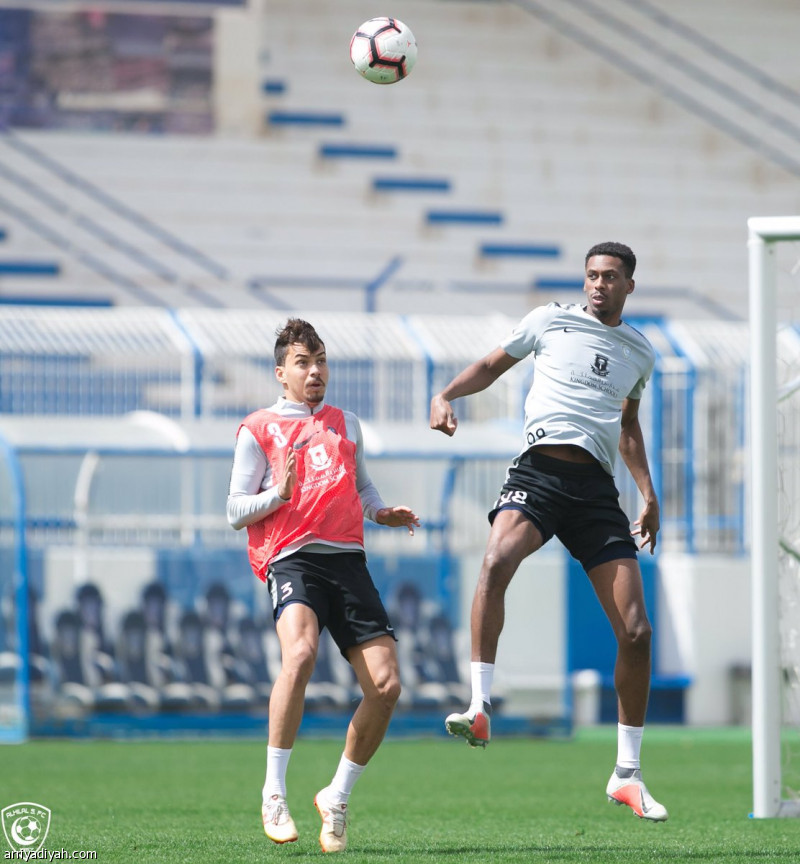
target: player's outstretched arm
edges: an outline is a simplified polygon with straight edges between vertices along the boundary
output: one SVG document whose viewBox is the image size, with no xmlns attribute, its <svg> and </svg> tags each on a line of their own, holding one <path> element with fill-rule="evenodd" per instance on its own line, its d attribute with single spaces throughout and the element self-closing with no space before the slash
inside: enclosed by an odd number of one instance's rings
<svg viewBox="0 0 800 864">
<path fill-rule="evenodd" d="M 631 533 L 635 536 L 639 534 L 641 550 L 649 545 L 651 555 L 654 551 L 660 526 L 660 509 L 650 473 L 643 436 L 638 417 L 639 400 L 626 399 L 623 404 L 619 451 L 635 482 L 644 500 L 644 507 L 635 523 L 636 529 Z"/>
<path fill-rule="evenodd" d="M 460 373 L 439 393 L 431 399 L 430 427 L 451 436 L 455 433 L 458 422 L 451 404 L 451 400 L 479 392 L 487 388 L 506 371 L 518 362 L 520 358 L 512 357 L 501 348 L 497 348 L 490 354 L 470 365 Z"/>
<path fill-rule="evenodd" d="M 407 527 L 410 535 L 413 536 L 415 527 L 420 527 L 420 523 L 419 519 L 411 509 L 405 506 L 397 506 L 395 507 L 384 507 L 377 511 L 376 518 L 377 523 L 391 527 Z"/>
</svg>

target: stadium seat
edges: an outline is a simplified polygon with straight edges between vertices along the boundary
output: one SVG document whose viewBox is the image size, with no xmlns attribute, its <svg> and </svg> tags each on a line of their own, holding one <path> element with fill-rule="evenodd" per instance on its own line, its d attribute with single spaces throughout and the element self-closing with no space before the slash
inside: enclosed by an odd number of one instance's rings
<svg viewBox="0 0 800 864">
<path fill-rule="evenodd" d="M 557 258 L 562 254 L 559 245 L 518 242 L 488 242 L 480 244 L 479 253 L 484 258 L 495 257 L 500 258 L 507 257 L 530 258 Z"/>
<path fill-rule="evenodd" d="M 318 155 L 324 159 L 395 159 L 398 155 L 397 147 L 390 145 L 359 143 L 324 143 L 319 146 Z"/>
<path fill-rule="evenodd" d="M 238 681 L 252 688 L 253 694 L 252 700 L 255 706 L 262 706 L 268 703 L 273 684 L 273 678 L 267 654 L 268 650 L 266 634 L 269 624 L 257 621 L 252 616 L 247 615 L 240 619 L 237 626 L 238 636 L 236 641 L 235 672 Z"/>
<path fill-rule="evenodd" d="M 120 680 L 130 688 L 130 706 L 132 710 L 143 709 L 156 709 L 160 703 L 159 691 L 148 663 L 147 650 L 147 629 L 144 615 L 138 610 L 132 610 L 123 617 L 117 643 L 117 667 Z"/>
<path fill-rule="evenodd" d="M 461 210 L 451 209 L 453 210 L 428 210 L 425 215 L 425 221 L 430 225 L 445 225 L 468 226 L 491 225 L 501 225 L 505 219 L 502 212 L 465 209 Z"/>
<path fill-rule="evenodd" d="M 272 95 L 281 95 L 287 92 L 287 84 L 284 80 L 274 79 L 267 79 L 262 82 L 262 91 L 267 94 Z"/>
<path fill-rule="evenodd" d="M 450 192 L 452 183 L 447 179 L 442 178 L 426 177 L 380 176 L 372 178 L 372 189 L 377 192 Z"/>
<path fill-rule="evenodd" d="M 468 689 L 460 688 L 449 622 L 443 616 L 437 604 L 424 600 L 420 589 L 413 582 L 405 581 L 397 585 L 389 604 L 389 611 L 398 641 L 397 650 L 403 689 L 398 708 L 409 711 L 438 710 L 456 704 L 456 697 L 468 696 Z"/>
<path fill-rule="evenodd" d="M 346 121 L 344 115 L 334 112 L 298 111 L 273 110 L 267 113 L 267 124 L 274 126 L 292 125 L 297 126 L 344 126 Z"/>
<path fill-rule="evenodd" d="M 219 709 L 221 701 L 220 691 L 224 681 L 224 671 L 220 665 L 216 667 L 210 664 L 206 656 L 204 636 L 206 632 L 201 617 L 193 610 L 186 610 L 180 618 L 175 647 L 176 664 L 180 682 L 188 686 L 187 692 L 190 696 L 189 708 L 197 709 Z"/>
<path fill-rule="evenodd" d="M 343 658 L 327 629 L 320 634 L 318 653 L 313 673 L 306 689 L 305 700 L 306 711 L 342 711 L 350 707 L 355 694 L 355 678 L 351 668 Z"/>
<path fill-rule="evenodd" d="M 462 708 L 469 703 L 471 695 L 470 686 L 462 681 L 460 674 L 456 655 L 453 629 L 449 619 L 442 613 L 436 613 L 426 623 L 426 635 L 421 666 L 421 680 L 417 683 L 416 691 L 420 698 L 434 699 L 438 706 L 443 707 Z"/>
<path fill-rule="evenodd" d="M 130 691 L 124 684 L 110 680 L 108 656 L 97 650 L 96 632 L 84 629 L 79 612 L 68 609 L 59 613 L 55 622 L 55 634 L 51 644 L 51 652 L 56 688 L 56 704 L 53 712 L 60 717 L 81 716 L 92 710 L 101 711 L 123 711 L 128 710 Z"/>
<path fill-rule="evenodd" d="M 14 277 L 23 277 L 32 276 L 36 277 L 49 276 L 58 276 L 61 270 L 60 266 L 57 262 L 36 260 L 0 260 L 0 278 L 13 276 Z"/>
</svg>

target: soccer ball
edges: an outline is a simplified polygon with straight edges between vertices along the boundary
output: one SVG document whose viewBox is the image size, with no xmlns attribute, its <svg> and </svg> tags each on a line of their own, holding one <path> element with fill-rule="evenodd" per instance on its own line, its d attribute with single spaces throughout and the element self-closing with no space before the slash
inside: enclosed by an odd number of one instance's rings
<svg viewBox="0 0 800 864">
<path fill-rule="evenodd" d="M 377 17 L 367 21 L 359 27 L 352 37 L 350 45 L 350 57 L 357 71 L 368 80 L 377 84 L 391 84 L 403 79 L 411 72 L 417 57 L 417 43 L 410 29 L 402 22 L 395 18 L 387 17 Z"/>
<path fill-rule="evenodd" d="M 37 819 L 31 816 L 24 816 L 19 818 L 15 824 L 16 832 L 19 839 L 22 844 L 29 845 L 35 842 L 41 832 L 41 826 Z"/>
</svg>

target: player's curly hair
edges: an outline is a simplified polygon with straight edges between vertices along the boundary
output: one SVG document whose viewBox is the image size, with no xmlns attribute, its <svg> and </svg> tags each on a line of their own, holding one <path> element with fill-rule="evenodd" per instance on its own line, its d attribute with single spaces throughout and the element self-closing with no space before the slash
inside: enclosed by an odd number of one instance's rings
<svg viewBox="0 0 800 864">
<path fill-rule="evenodd" d="M 586 254 L 585 265 L 591 257 L 598 255 L 604 255 L 618 258 L 622 262 L 624 271 L 627 278 L 632 278 L 636 267 L 636 257 L 632 250 L 626 245 L 616 242 L 609 241 L 594 245 Z"/>
<path fill-rule="evenodd" d="M 296 344 L 301 344 L 311 352 L 314 353 L 325 347 L 323 342 L 312 325 L 303 319 L 295 318 L 290 318 L 283 327 L 276 330 L 276 340 L 274 348 L 274 357 L 276 366 L 284 366 L 289 346 Z"/>
</svg>

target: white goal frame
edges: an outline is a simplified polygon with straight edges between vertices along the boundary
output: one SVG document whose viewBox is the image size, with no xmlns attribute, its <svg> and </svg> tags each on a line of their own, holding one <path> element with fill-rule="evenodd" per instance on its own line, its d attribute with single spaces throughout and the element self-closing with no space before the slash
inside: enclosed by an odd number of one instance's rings
<svg viewBox="0 0 800 864">
<path fill-rule="evenodd" d="M 755 217 L 748 219 L 750 342 L 750 365 L 752 505 L 751 573 L 752 587 L 752 731 L 753 763 L 753 818 L 800 816 L 800 802 L 783 799 L 781 780 L 781 725 L 782 721 L 778 575 L 779 561 L 777 419 L 777 275 L 775 243 L 800 240 L 800 221 L 799 217 Z"/>
</svg>

